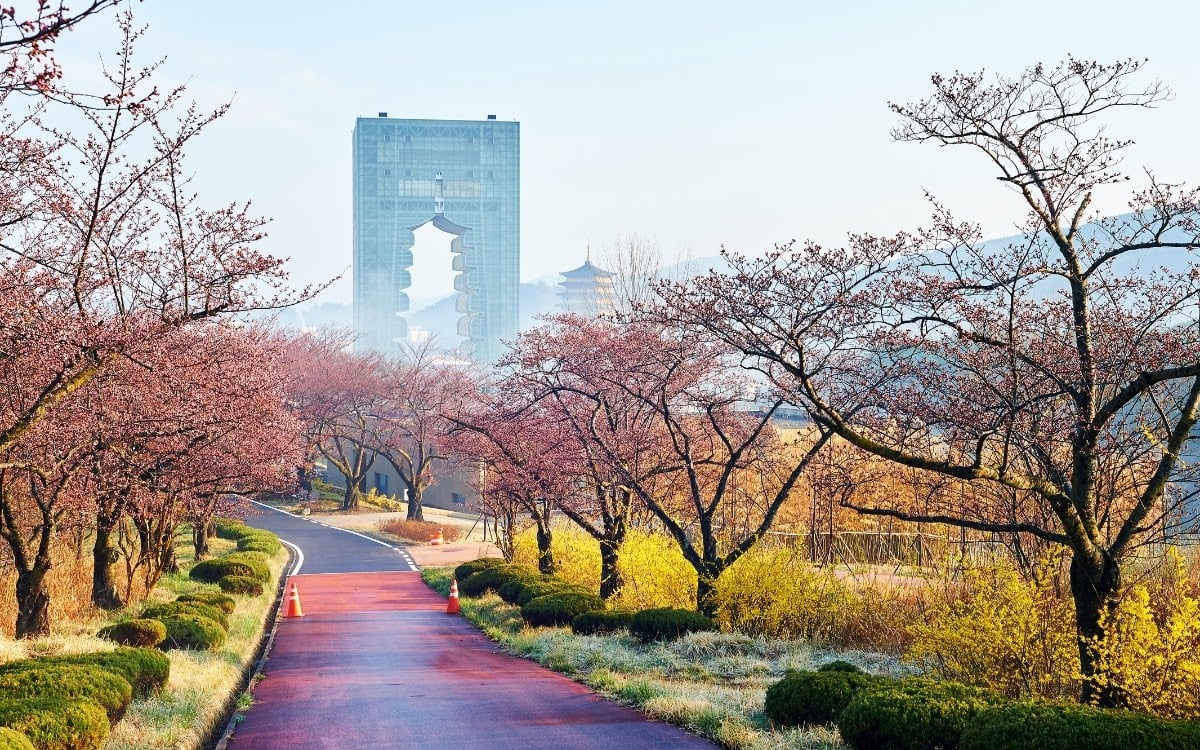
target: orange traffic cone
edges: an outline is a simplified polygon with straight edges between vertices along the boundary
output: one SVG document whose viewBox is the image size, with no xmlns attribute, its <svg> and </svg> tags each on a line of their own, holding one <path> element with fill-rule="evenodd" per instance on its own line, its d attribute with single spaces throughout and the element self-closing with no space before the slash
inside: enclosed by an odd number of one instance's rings
<svg viewBox="0 0 1200 750">
<path fill-rule="evenodd" d="M 284 617 L 303 617 L 299 595 L 296 583 L 294 581 L 291 585 L 291 589 L 288 595 L 287 605 L 284 613 Z"/>
<path fill-rule="evenodd" d="M 447 613 L 450 614 L 456 614 L 460 613 L 460 605 L 458 589 L 456 580 L 452 579 L 448 602 Z"/>
<path fill-rule="evenodd" d="M 432 537 L 430 540 L 430 545 L 440 545 L 444 544 L 444 540 L 443 533 L 440 528 L 436 536 Z"/>
</svg>

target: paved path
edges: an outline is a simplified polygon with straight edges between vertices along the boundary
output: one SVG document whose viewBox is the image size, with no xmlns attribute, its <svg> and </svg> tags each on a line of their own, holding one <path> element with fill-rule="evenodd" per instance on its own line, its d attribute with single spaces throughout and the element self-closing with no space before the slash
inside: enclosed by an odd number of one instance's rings
<svg viewBox="0 0 1200 750">
<path fill-rule="evenodd" d="M 385 543 L 356 532 L 336 529 L 313 517 L 302 517 L 255 502 L 258 513 L 246 519 L 248 525 L 272 531 L 299 552 L 299 558 L 290 573 L 337 573 L 367 571 L 416 571 L 417 567 L 405 547 Z"/>
<path fill-rule="evenodd" d="M 526 660 L 509 657 L 461 617 L 445 614 L 446 600 L 426 587 L 416 572 L 302 573 L 291 578 L 299 588 L 305 617 L 282 619 L 261 680 L 253 691 L 255 702 L 227 745 L 233 750 L 300 748 L 349 750 L 373 748 L 529 750 L 534 747 L 573 750 L 612 750 L 616 748 L 650 748 L 668 750 L 715 747 L 677 727 L 646 719 L 642 714 L 599 698 L 579 684 Z M 343 532 L 302 522 L 325 537 L 317 543 L 322 549 Z M 304 571 L 322 570 L 317 557 L 306 549 Z M 249 519 L 252 525 L 267 525 L 266 516 Z"/>
</svg>

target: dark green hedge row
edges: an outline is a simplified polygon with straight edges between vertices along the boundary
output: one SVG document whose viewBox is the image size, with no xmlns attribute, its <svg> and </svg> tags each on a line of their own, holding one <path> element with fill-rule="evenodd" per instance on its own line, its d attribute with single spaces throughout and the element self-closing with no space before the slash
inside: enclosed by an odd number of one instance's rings
<svg viewBox="0 0 1200 750">
<path fill-rule="evenodd" d="M 674 608 L 657 608 L 636 612 L 629 622 L 628 629 L 633 636 L 643 642 L 674 640 L 688 633 L 719 630 L 717 624 L 711 619 L 699 612 Z"/>
</svg>

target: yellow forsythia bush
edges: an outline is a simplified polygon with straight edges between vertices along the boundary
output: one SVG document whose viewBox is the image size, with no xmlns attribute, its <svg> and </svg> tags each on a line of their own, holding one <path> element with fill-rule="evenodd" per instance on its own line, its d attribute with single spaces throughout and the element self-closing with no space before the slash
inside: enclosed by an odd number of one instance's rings
<svg viewBox="0 0 1200 750">
<path fill-rule="evenodd" d="M 1101 677 L 1097 682 L 1102 686 L 1116 686 L 1130 708 L 1172 719 L 1200 719 L 1200 600 L 1179 591 L 1156 602 L 1158 612 L 1152 607 L 1150 593 L 1144 585 L 1134 585 L 1126 594 L 1113 614 L 1109 616 L 1102 615 L 1101 624 L 1105 631 L 1104 638 L 1093 644 Z"/>
<path fill-rule="evenodd" d="M 662 607 L 695 608 L 696 573 L 683 557 L 674 541 L 664 535 L 631 529 L 620 553 L 618 566 L 624 585 L 609 602 L 610 608 L 637 610 Z M 556 567 L 556 575 L 566 581 L 577 583 L 598 591 L 600 582 L 600 559 L 599 544 L 594 538 L 572 525 L 554 528 L 551 546 Z M 535 531 L 531 529 L 516 535 L 514 562 L 537 567 L 537 551 Z"/>
<path fill-rule="evenodd" d="M 800 549 L 790 548 L 766 549 L 755 547 L 745 554 L 720 576 L 715 587 L 716 618 L 723 630 L 733 630 L 750 635 L 777 638 L 803 638 L 831 642 L 841 641 L 839 634 L 845 630 L 846 623 L 860 616 L 863 605 L 862 598 L 829 569 L 816 568 L 805 560 Z"/>
<path fill-rule="evenodd" d="M 913 641 L 903 657 L 946 679 L 989 688 L 1012 698 L 1034 697 L 1071 698 L 1077 694 L 1080 668 L 1072 602 L 1054 587 L 1053 560 L 1032 581 L 1024 580 L 1009 561 L 998 559 L 992 562 L 968 564 L 962 571 L 960 582 L 946 581 L 942 588 L 932 588 L 924 621 L 910 626 Z"/>
</svg>

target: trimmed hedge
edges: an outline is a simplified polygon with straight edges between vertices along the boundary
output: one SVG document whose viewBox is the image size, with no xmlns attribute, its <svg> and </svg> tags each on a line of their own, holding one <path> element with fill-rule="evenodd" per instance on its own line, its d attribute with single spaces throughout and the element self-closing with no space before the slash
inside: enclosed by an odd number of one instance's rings
<svg viewBox="0 0 1200 750">
<path fill-rule="evenodd" d="M 597 610 L 580 614 L 571 620 L 570 626 L 573 633 L 579 635 L 591 635 L 612 633 L 628 628 L 629 622 L 634 613 L 626 610 Z"/>
<path fill-rule="evenodd" d="M 985 690 L 957 683 L 910 678 L 883 683 L 858 694 L 838 717 L 837 724 L 843 740 L 857 750 L 958 750 L 960 738 L 967 723 L 984 708 L 1002 704 L 1004 699 Z"/>
<path fill-rule="evenodd" d="M 470 597 L 479 597 L 490 591 L 496 591 L 501 585 L 516 578 L 536 574 L 536 570 L 527 566 L 512 564 L 503 564 L 486 568 L 471 575 L 464 580 L 459 580 L 459 592 L 461 596 Z"/>
<path fill-rule="evenodd" d="M 127 646 L 156 646 L 166 638 L 166 627 L 159 620 L 148 618 L 140 618 L 123 621 L 103 627 L 98 633 L 99 637 Z"/>
<path fill-rule="evenodd" d="M 12 699 L 2 698 L 0 702 L 0 725 L 24 734 L 38 750 L 99 750 L 103 745 L 110 730 L 110 724 L 103 708 L 92 700 L 82 699 L 48 698 L 36 699 Z"/>
<path fill-rule="evenodd" d="M 587 612 L 603 609 L 605 604 L 602 598 L 597 594 L 572 591 L 560 591 L 533 599 L 521 606 L 521 616 L 529 624 L 535 626 L 560 626 L 569 624 L 574 618 Z"/>
<path fill-rule="evenodd" d="M 184 602 L 197 602 L 221 609 L 227 615 L 231 614 L 235 611 L 236 605 L 236 600 L 225 594 L 216 591 L 208 590 L 203 590 L 178 596 L 175 601 Z"/>
<path fill-rule="evenodd" d="M 691 632 L 716 631 L 720 629 L 713 620 L 701 613 L 690 610 L 671 608 L 657 608 L 637 612 L 632 617 L 628 626 L 631 634 L 642 642 L 673 640 Z"/>
<path fill-rule="evenodd" d="M 223 630 L 228 630 L 228 617 L 222 609 L 199 602 L 174 601 L 173 602 L 153 604 L 144 608 L 141 617 L 160 620 L 179 615 L 194 615 L 212 620 L 221 626 Z"/>
<path fill-rule="evenodd" d="M 562 593 L 593 593 L 588 589 L 577 584 L 573 584 L 557 579 L 552 578 L 526 584 L 517 597 L 515 604 L 523 606 L 533 599 L 551 594 Z"/>
<path fill-rule="evenodd" d="M 855 697 L 875 684 L 875 679 L 865 673 L 833 670 L 822 672 L 813 672 L 789 670 L 782 679 L 767 689 L 764 710 L 765 715 L 778 726 L 785 727 L 813 724 L 827 724 L 835 721 Z"/>
<path fill-rule="evenodd" d="M 960 750 L 1134 750 L 1140 748 L 1153 748 L 1157 750 L 1194 750 L 1200 747 L 1200 722 L 1173 721 L 1127 711 L 1106 710 L 1075 704 L 1022 701 L 983 709 L 968 722 L 961 736 Z"/>
<path fill-rule="evenodd" d="M 819 672 L 841 672 L 863 674 L 867 674 L 864 670 L 853 664 L 843 660 L 836 660 L 820 666 L 817 670 Z"/>
<path fill-rule="evenodd" d="M 475 573 L 485 569 L 499 565 L 505 564 L 505 560 L 501 558 L 487 557 L 465 562 L 455 567 L 454 572 L 454 578 L 458 581 L 460 585 L 469 577 Z"/>
<path fill-rule="evenodd" d="M 191 614 L 176 614 L 161 619 L 167 630 L 167 637 L 160 646 L 164 649 L 216 650 L 222 646 L 226 637 L 226 631 L 216 622 L 208 618 Z"/>
<path fill-rule="evenodd" d="M 62 664 L 50 664 L 0 676 L 0 694 L 6 699 L 84 699 L 92 701 L 103 708 L 110 723 L 115 724 L 124 714 L 132 700 L 132 686 L 124 678 L 110 671 L 94 666 Z"/>
<path fill-rule="evenodd" d="M 118 648 L 111 651 L 52 657 L 58 663 L 94 665 L 124 677 L 132 686 L 134 696 L 140 698 L 154 694 L 164 687 L 169 677 L 170 669 L 170 659 L 157 650 L 150 648 Z"/>
<path fill-rule="evenodd" d="M 528 576 L 518 576 L 511 579 L 499 586 L 496 591 L 499 597 L 508 604 L 519 605 L 518 598 L 527 586 L 543 582 L 547 580 L 552 580 L 535 573 Z"/>
<path fill-rule="evenodd" d="M 189 573 L 189 578 L 206 583 L 216 583 L 220 578 L 230 575 L 236 575 L 252 578 L 262 582 L 268 581 L 270 577 L 269 569 L 265 561 L 259 553 L 249 552 L 237 552 L 225 556 L 202 561 L 193 566 Z"/>
<path fill-rule="evenodd" d="M 246 525 L 241 519 L 220 519 L 213 521 L 214 529 L 218 538 L 237 540 L 246 535 L 258 531 L 258 530 Z"/>
<path fill-rule="evenodd" d="M 263 583 L 254 578 L 240 575 L 226 575 L 217 580 L 217 584 L 224 593 L 236 594 L 254 596 L 260 596 L 264 590 Z"/>
<path fill-rule="evenodd" d="M 0 727 L 0 750 L 37 750 L 27 736 L 20 732 L 6 727 Z"/>
<path fill-rule="evenodd" d="M 245 534 L 237 540 L 237 550 L 244 552 L 257 552 L 271 556 L 277 553 L 282 549 L 282 545 L 277 536 L 269 532 L 258 530 L 254 530 L 250 533 Z"/>
</svg>

